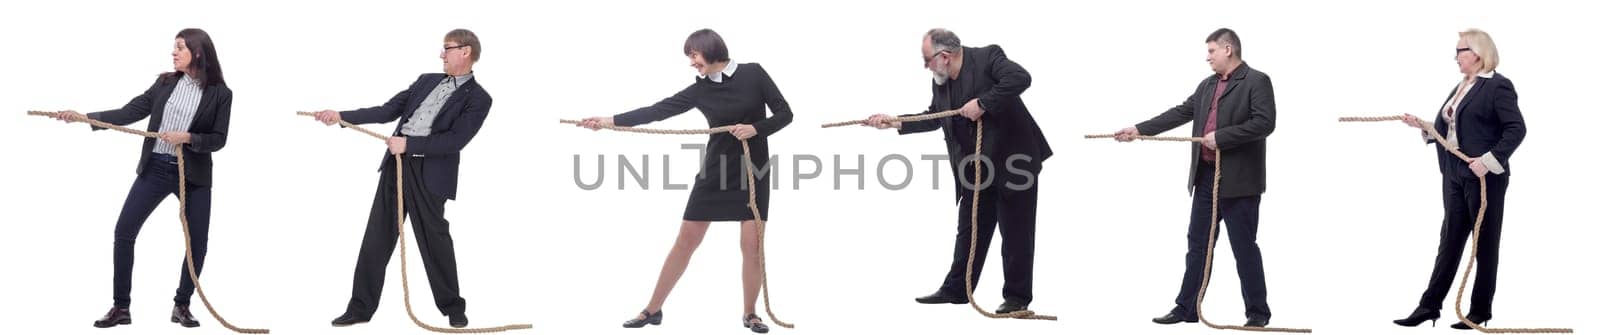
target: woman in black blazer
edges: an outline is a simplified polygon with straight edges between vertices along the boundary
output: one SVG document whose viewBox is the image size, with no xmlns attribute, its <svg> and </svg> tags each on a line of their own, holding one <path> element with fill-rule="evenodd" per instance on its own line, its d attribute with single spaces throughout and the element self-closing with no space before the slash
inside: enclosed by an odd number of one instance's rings
<svg viewBox="0 0 1600 335">
<path fill-rule="evenodd" d="M 201 29 L 184 29 L 177 34 L 172 53 L 175 71 L 162 74 L 146 91 L 121 108 L 85 115 L 70 111 L 58 114 L 57 118 L 69 122 L 91 119 L 118 125 L 127 125 L 149 117 L 148 131 L 159 133 L 159 138 L 146 138 L 143 143 L 136 178 L 128 194 L 115 227 L 114 252 L 114 307 L 94 323 L 95 327 L 104 328 L 132 323 L 129 308 L 135 240 L 142 226 L 158 205 L 168 197 L 177 195 L 178 167 L 176 163 L 176 150 L 183 150 L 186 168 L 187 212 L 195 270 L 198 274 L 204 265 L 211 207 L 212 153 L 222 149 L 226 143 L 231 106 L 232 93 L 225 83 L 215 48 L 208 34 Z M 184 261 L 170 321 L 189 328 L 200 326 L 188 308 L 194 289 Z"/>
<path fill-rule="evenodd" d="M 767 138 L 791 123 L 792 113 L 786 101 L 764 68 L 755 63 L 738 64 L 730 61 L 725 43 L 715 31 L 704 29 L 691 33 L 682 49 L 700 75 L 694 83 L 676 94 L 653 105 L 610 117 L 592 117 L 584 120 L 580 126 L 596 129 L 606 125 L 634 126 L 662 120 L 695 109 L 699 110 L 712 127 L 733 126 L 732 132 L 709 135 L 702 168 L 690 194 L 677 239 L 664 264 L 651 299 L 638 316 L 625 322 L 623 327 L 634 328 L 659 324 L 662 318 L 661 307 L 670 292 L 684 272 L 693 253 L 713 221 L 740 221 L 743 261 L 744 314 L 741 325 L 757 333 L 766 333 L 769 329 L 754 313 L 754 305 L 762 280 L 757 251 L 757 232 L 753 215 L 748 206 L 749 196 L 743 163 L 744 153 L 740 140 L 748 141 L 752 164 L 756 166 L 755 185 L 756 201 L 763 218 L 767 218 L 769 179 Z"/>
<path fill-rule="evenodd" d="M 1482 325 L 1490 319 L 1497 272 L 1498 254 L 1505 196 L 1510 174 L 1510 158 L 1523 139 L 1526 131 L 1515 88 L 1510 80 L 1495 72 L 1499 60 L 1494 42 L 1487 33 L 1475 28 L 1461 33 L 1456 49 L 1456 60 L 1464 78 L 1452 91 L 1436 117 L 1433 126 L 1445 139 L 1431 138 L 1424 132 L 1427 142 L 1436 144 L 1439 166 L 1443 179 L 1445 213 L 1438 251 L 1428 285 L 1415 311 L 1408 318 L 1393 320 L 1398 325 L 1410 327 L 1439 318 L 1440 310 L 1457 270 L 1465 244 L 1471 236 L 1481 198 L 1478 178 L 1483 177 L 1487 185 L 1488 204 L 1481 228 L 1477 258 L 1478 268 L 1467 319 Z M 1456 144 L 1461 152 L 1473 158 L 1467 163 L 1444 150 L 1446 142 Z M 1405 123 L 1420 129 L 1423 125 L 1417 117 L 1407 114 Z M 1451 328 L 1470 329 L 1465 323 L 1455 323 Z"/>
</svg>

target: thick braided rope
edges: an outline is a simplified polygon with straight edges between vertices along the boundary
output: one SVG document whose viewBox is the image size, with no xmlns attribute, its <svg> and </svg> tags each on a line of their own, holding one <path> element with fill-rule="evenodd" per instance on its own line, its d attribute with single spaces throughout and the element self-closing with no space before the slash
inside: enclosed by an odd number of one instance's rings
<svg viewBox="0 0 1600 335">
<path fill-rule="evenodd" d="M 513 324 L 495 327 L 479 328 L 446 328 L 429 325 L 420 320 L 414 313 L 410 298 L 409 281 L 407 274 L 407 245 L 405 237 L 405 226 L 403 170 L 403 155 L 395 154 L 396 198 L 397 223 L 398 231 L 397 238 L 400 244 L 401 273 L 404 305 L 409 318 L 418 327 L 437 333 L 468 334 L 491 333 L 532 328 L 531 324 Z M 341 120 L 340 125 L 361 132 L 377 139 L 386 141 L 387 137 L 359 126 Z M 315 113 L 306 112 L 297 112 L 298 115 L 315 117 Z"/>
<path fill-rule="evenodd" d="M 1480 195 L 1480 203 L 1472 234 L 1471 255 L 1458 287 L 1454 308 L 1457 318 L 1463 323 L 1476 330 L 1486 333 L 1513 333 L 1520 334 L 1543 333 L 1574 333 L 1573 328 L 1487 328 L 1466 318 L 1462 310 L 1462 301 L 1467 283 L 1474 267 L 1478 252 L 1480 230 L 1486 212 L 1488 200 L 1485 177 L 1479 175 Z M 1422 121 L 1423 129 L 1431 136 L 1445 149 L 1460 159 L 1467 161 L 1471 160 L 1469 156 L 1459 151 L 1455 144 L 1449 142 L 1437 132 L 1430 122 Z M 1395 116 L 1367 117 L 1340 117 L 1339 122 L 1368 122 L 1397 121 L 1404 120 L 1404 116 Z"/>
<path fill-rule="evenodd" d="M 957 115 L 959 112 L 955 110 L 941 112 L 892 118 L 887 120 L 889 122 L 911 122 L 935 119 Z M 823 124 L 821 128 L 831 128 L 852 125 L 857 125 L 866 124 L 867 120 L 856 120 Z"/>
<path fill-rule="evenodd" d="M 1038 314 L 1031 310 L 1022 310 L 1004 313 L 995 313 L 984 309 L 976 302 L 973 292 L 972 274 L 975 263 L 975 259 L 978 240 L 978 231 L 979 195 L 981 188 L 977 186 L 982 184 L 982 161 L 979 155 L 982 151 L 983 121 L 977 120 L 975 139 L 976 147 L 974 151 L 973 161 L 975 166 L 971 218 L 971 237 L 969 243 L 969 254 L 964 277 L 965 285 L 965 294 L 971 307 L 985 317 L 996 318 L 1028 319 L 1039 320 L 1058 320 L 1056 316 Z M 957 109 L 935 113 L 890 118 L 885 122 L 911 122 L 935 119 L 959 115 Z M 867 124 L 867 119 L 822 124 L 822 128 L 831 128 L 852 125 L 860 125 Z"/>
<path fill-rule="evenodd" d="M 1219 223 L 1219 212 L 1220 186 L 1222 168 L 1221 164 L 1222 150 L 1219 148 L 1215 150 L 1219 159 L 1215 162 L 1211 203 L 1210 225 L 1208 235 L 1207 249 L 1203 270 L 1202 281 L 1197 294 L 1195 307 L 1197 317 L 1201 323 L 1211 328 L 1218 329 L 1265 332 L 1304 333 L 1311 333 L 1312 329 L 1302 328 L 1256 327 L 1237 325 L 1221 325 L 1210 322 L 1204 315 L 1202 306 L 1208 288 L 1210 276 L 1213 267 L 1214 251 Z M 1198 137 L 1170 137 L 1144 136 L 1135 136 L 1136 139 L 1159 141 L 1193 142 L 1198 143 L 1203 139 Z M 1105 134 L 1103 135 L 1087 135 L 1084 137 L 1090 139 L 1107 138 L 1114 138 L 1114 135 Z"/>
<path fill-rule="evenodd" d="M 765 312 L 773 323 L 785 328 L 795 328 L 794 324 L 785 322 L 777 318 L 772 310 L 770 302 L 770 289 L 768 284 L 764 248 L 765 222 L 760 214 L 755 191 L 756 187 L 754 175 L 755 166 L 752 161 L 751 154 L 747 141 L 741 140 L 744 155 L 745 175 L 749 192 L 749 201 L 747 207 L 751 209 L 757 230 L 757 243 L 758 263 L 762 276 L 761 286 L 763 303 Z M 715 134 L 732 131 L 733 126 L 726 126 L 707 129 L 657 129 L 626 127 L 611 125 L 604 125 L 600 128 L 616 131 L 649 134 L 682 135 Z M 573 120 L 559 120 L 563 124 L 581 125 L 581 121 Z"/>
<path fill-rule="evenodd" d="M 208 312 L 224 327 L 235 332 L 249 334 L 268 334 L 270 329 L 241 328 L 230 323 L 221 316 L 210 302 L 199 282 L 198 275 L 194 267 L 194 260 L 192 251 L 190 247 L 191 241 L 189 226 L 186 213 L 187 194 L 185 161 L 182 148 L 175 150 L 178 167 L 178 190 L 180 201 L 179 215 L 184 238 L 186 269 L 191 281 Z M 157 133 L 137 130 L 92 119 L 83 118 L 72 121 L 86 122 L 97 127 L 111 129 L 121 132 L 152 138 L 157 137 Z M 55 117 L 60 112 L 28 111 L 28 115 Z"/>
</svg>

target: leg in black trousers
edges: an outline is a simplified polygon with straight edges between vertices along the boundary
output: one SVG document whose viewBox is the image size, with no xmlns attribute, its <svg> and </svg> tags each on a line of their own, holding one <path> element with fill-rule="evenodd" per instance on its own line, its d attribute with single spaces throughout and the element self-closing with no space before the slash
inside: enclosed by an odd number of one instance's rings
<svg viewBox="0 0 1600 335">
<path fill-rule="evenodd" d="M 978 243 L 971 274 L 974 288 L 977 286 L 995 230 L 998 225 L 1002 238 L 1002 259 L 1005 281 L 1002 292 L 1005 301 L 1024 305 L 1031 304 L 1036 221 L 1037 183 L 1024 190 L 1004 192 L 999 192 L 1007 184 L 998 178 L 991 187 L 982 191 L 979 201 L 979 216 Z M 940 289 L 941 293 L 964 297 L 966 271 L 972 235 L 971 193 L 963 193 L 959 213 L 955 251 L 950 269 Z M 1030 170 L 1036 177 L 1038 173 L 1037 164 L 1033 164 Z"/>
<path fill-rule="evenodd" d="M 142 227 L 154 210 L 169 196 L 175 195 L 178 169 L 175 164 L 156 159 L 148 161 L 142 174 L 137 177 L 128 194 L 115 227 L 114 238 L 114 259 L 113 292 L 114 306 L 125 308 L 130 305 L 131 277 L 134 261 L 135 241 Z M 188 191 L 189 200 L 187 216 L 190 221 L 191 247 L 194 251 L 197 275 L 203 267 L 208 235 L 211 195 L 210 188 L 191 185 Z M 186 306 L 193 291 L 193 286 L 185 267 L 175 299 L 175 304 Z M 183 266 L 188 266 L 185 258 Z"/>
<path fill-rule="evenodd" d="M 1261 253 L 1255 240 L 1259 219 L 1260 195 L 1243 197 L 1223 198 L 1218 201 L 1219 217 L 1226 226 L 1229 241 L 1235 257 L 1242 287 L 1241 292 L 1244 298 L 1247 317 L 1267 319 L 1271 314 L 1266 298 L 1267 294 Z M 1210 237 L 1212 204 L 1211 203 L 1214 166 L 1202 163 L 1197 170 L 1191 210 L 1191 218 L 1187 235 L 1188 250 L 1185 256 L 1185 270 L 1180 289 L 1172 313 L 1186 320 L 1198 318 L 1196 301 L 1204 270 L 1207 243 Z"/>
<path fill-rule="evenodd" d="M 427 191 L 420 174 L 422 158 L 406 158 L 405 163 L 405 193 L 406 207 L 435 299 L 436 305 L 444 315 L 464 314 L 465 300 L 460 297 L 453 246 L 448 229 L 448 222 L 443 219 L 445 198 L 436 196 Z M 346 313 L 363 318 L 370 318 L 377 308 L 384 283 L 385 271 L 399 238 L 396 222 L 394 170 L 387 164 L 383 169 L 355 271 L 351 298 Z"/>
<path fill-rule="evenodd" d="M 964 192 L 961 197 L 953 260 L 939 291 L 943 294 L 959 296 L 965 299 L 965 293 L 968 257 L 972 241 L 972 195 Z M 996 207 L 997 201 L 994 189 L 983 190 L 979 200 L 977 249 L 973 260 L 971 275 L 973 288 L 977 287 L 985 263 L 986 257 L 997 223 Z"/>
<path fill-rule="evenodd" d="M 1443 181 L 1445 216 L 1441 229 L 1438 251 L 1428 285 L 1419 303 L 1419 308 L 1438 310 L 1451 290 L 1451 284 L 1458 271 L 1462 255 L 1471 236 L 1480 202 L 1479 186 L 1475 177 L 1470 179 L 1446 176 Z M 1477 276 L 1472 293 L 1471 307 L 1468 316 L 1477 320 L 1492 318 L 1492 304 L 1497 276 L 1498 250 L 1502 225 L 1504 200 L 1509 178 L 1492 174 L 1487 176 L 1490 203 L 1481 228 L 1476 272 Z"/>
<path fill-rule="evenodd" d="M 190 247 L 195 263 L 195 273 L 198 277 L 204 267 L 208 241 L 212 192 L 210 186 L 200 187 L 188 184 L 187 197 L 187 209 L 186 214 L 189 225 Z M 179 285 L 175 293 L 174 302 L 176 306 L 189 306 L 195 290 L 195 286 L 189 275 L 187 257 L 181 265 Z"/>
<path fill-rule="evenodd" d="M 1005 281 L 1002 293 L 1005 301 L 1025 305 L 1030 304 L 1033 298 L 1033 270 L 1035 251 L 1036 211 L 1038 189 L 1036 181 L 1032 186 L 1022 190 L 1002 192 L 999 205 L 998 224 L 1002 239 L 1002 257 L 1005 274 Z M 1034 176 L 1038 175 L 1038 166 L 1034 163 L 1032 172 Z M 1002 184 L 997 187 L 1007 187 Z"/>
</svg>

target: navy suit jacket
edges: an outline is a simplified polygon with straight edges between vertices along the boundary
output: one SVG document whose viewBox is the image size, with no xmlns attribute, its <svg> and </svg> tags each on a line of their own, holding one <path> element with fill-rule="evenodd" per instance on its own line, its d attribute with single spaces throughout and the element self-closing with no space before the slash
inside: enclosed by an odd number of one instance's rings
<svg viewBox="0 0 1600 335">
<path fill-rule="evenodd" d="M 226 143 L 231 111 L 232 91 L 224 84 L 213 84 L 205 86 L 193 120 L 187 130 L 191 135 L 190 143 L 180 146 L 184 153 L 186 182 L 198 186 L 211 186 L 213 165 L 211 153 L 221 150 Z M 87 114 L 87 118 L 123 126 L 148 118 L 147 132 L 159 132 L 166 105 L 183 73 L 172 72 L 163 74 L 142 94 L 132 99 L 122 108 Z M 136 172 L 142 175 L 144 165 L 150 160 L 157 138 L 145 138 Z M 91 126 L 95 131 L 105 129 Z"/>
<path fill-rule="evenodd" d="M 422 176 L 426 190 L 449 199 L 456 199 L 460 153 L 478 132 L 485 120 L 492 104 L 492 98 L 478 83 L 475 77 L 459 86 L 442 107 L 432 123 L 430 135 L 422 137 L 407 137 L 405 156 L 410 157 L 423 157 Z M 340 112 L 341 119 L 353 124 L 384 123 L 399 120 L 391 136 L 401 136 L 400 129 L 426 98 L 447 75 L 440 73 L 422 74 L 409 88 L 398 93 L 387 102 L 379 106 Z M 383 162 L 380 169 L 394 164 L 393 157 L 385 148 Z"/>
</svg>

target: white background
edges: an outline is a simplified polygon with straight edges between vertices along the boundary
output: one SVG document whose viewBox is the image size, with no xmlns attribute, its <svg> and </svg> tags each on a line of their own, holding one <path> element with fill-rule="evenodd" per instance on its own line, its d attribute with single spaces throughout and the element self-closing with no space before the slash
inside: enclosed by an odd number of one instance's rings
<svg viewBox="0 0 1600 335">
<path fill-rule="evenodd" d="M 768 254 L 775 311 L 801 328 L 775 333 L 1213 333 L 1200 325 L 1157 326 L 1147 321 L 1168 311 L 1180 280 L 1189 200 L 1183 186 L 1188 148 L 1176 143 L 1117 143 L 1081 139 L 1142 121 L 1183 100 L 1206 75 L 1203 37 L 1223 25 L 1240 31 L 1246 61 L 1274 78 L 1279 113 L 1258 240 L 1264 253 L 1275 326 L 1310 327 L 1329 334 L 1448 333 L 1449 310 L 1437 330 L 1403 329 L 1388 323 L 1413 309 L 1432 265 L 1441 215 L 1435 154 L 1402 124 L 1338 124 L 1338 115 L 1433 114 L 1458 79 L 1452 53 L 1457 31 L 1472 26 L 1490 31 L 1502 50 L 1501 72 L 1516 82 L 1530 133 L 1516 154 L 1506 216 L 1494 327 L 1589 326 L 1594 227 L 1589 131 L 1595 122 L 1592 12 L 1538 1 L 1138 2 L 1095 3 L 794 1 L 746 3 L 694 1 L 563 2 L 155 2 L 12 1 L 0 13 L 0 31 L 9 36 L 0 63 L 11 66 L 0 86 L 0 142 L 9 143 L 0 179 L 5 230 L 0 236 L 0 333 L 224 334 L 225 330 L 196 306 L 204 327 L 190 331 L 165 322 L 182 252 L 174 200 L 157 209 L 139 237 L 132 325 L 97 331 L 89 324 L 110 306 L 111 231 L 137 162 L 138 138 L 23 115 L 33 109 L 96 111 L 120 107 L 169 67 L 172 36 L 183 27 L 203 27 L 214 36 L 235 99 L 229 145 L 217 155 L 209 265 L 202 282 L 230 322 L 286 334 L 423 334 L 403 316 L 395 261 L 383 305 L 371 324 L 335 330 L 326 323 L 342 312 L 377 176 L 381 144 L 352 131 L 321 126 L 292 112 L 378 105 L 425 72 L 439 72 L 438 50 L 443 33 L 458 26 L 475 30 L 485 45 L 476 77 L 497 100 L 486 126 L 464 153 L 459 201 L 447 205 L 473 327 L 528 322 L 547 334 L 740 334 L 737 227 L 716 223 L 666 308 L 665 326 L 633 331 L 616 327 L 643 307 L 675 234 L 687 191 L 661 191 L 661 155 L 672 154 L 674 184 L 693 178 L 694 154 L 678 147 L 701 139 L 580 131 L 555 120 L 621 112 L 654 102 L 693 82 L 680 48 L 686 34 L 706 26 L 723 33 L 737 62 L 763 62 L 794 107 L 795 121 L 771 140 L 773 153 L 823 155 L 827 172 L 794 190 L 786 157 L 772 205 Z M 1024 98 L 1057 152 L 1041 179 L 1034 311 L 1062 316 L 1062 322 L 987 320 L 962 305 L 916 305 L 911 299 L 935 290 L 949 262 L 956 209 L 949 199 L 948 168 L 936 175 L 917 160 L 913 187 L 898 192 L 878 188 L 872 167 L 883 154 L 943 154 L 939 135 L 898 136 L 860 128 L 819 130 L 819 123 L 920 111 L 927 105 L 929 76 L 917 63 L 920 34 L 935 26 L 950 27 L 971 47 L 998 43 L 1035 78 Z M 1244 321 L 1232 255 L 1223 239 L 1206 311 L 1218 323 Z M 867 190 L 831 190 L 835 154 L 868 156 Z M 615 158 L 652 159 L 652 188 L 616 190 Z M 582 192 L 572 180 L 574 154 L 583 154 L 587 181 L 597 154 L 609 155 L 606 188 Z M 413 250 L 415 303 L 423 319 L 441 325 Z M 1001 270 L 993 263 L 976 296 L 985 309 L 998 306 Z M 651 127 L 702 128 L 701 117 L 687 114 Z M 891 182 L 905 173 L 891 164 Z"/>
</svg>

